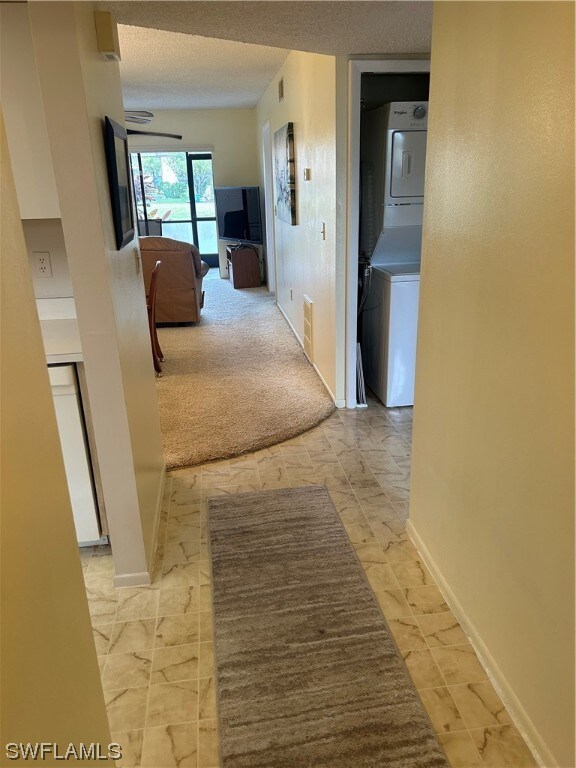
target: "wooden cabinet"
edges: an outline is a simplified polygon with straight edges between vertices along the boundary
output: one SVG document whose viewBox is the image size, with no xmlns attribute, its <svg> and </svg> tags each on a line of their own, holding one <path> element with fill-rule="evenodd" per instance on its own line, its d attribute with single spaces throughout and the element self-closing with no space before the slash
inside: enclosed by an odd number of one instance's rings
<svg viewBox="0 0 576 768">
<path fill-rule="evenodd" d="M 235 289 L 242 288 L 258 287 L 261 283 L 260 272 L 260 265 L 258 253 L 256 249 L 249 247 L 239 247 L 227 246 L 227 260 L 229 277 Z"/>
</svg>

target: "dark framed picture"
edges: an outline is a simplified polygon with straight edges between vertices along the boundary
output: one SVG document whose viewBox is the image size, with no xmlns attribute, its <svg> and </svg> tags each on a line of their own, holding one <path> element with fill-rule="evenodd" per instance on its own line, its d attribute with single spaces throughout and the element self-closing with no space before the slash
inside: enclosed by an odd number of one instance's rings
<svg viewBox="0 0 576 768">
<path fill-rule="evenodd" d="M 128 153 L 127 134 L 125 128 L 108 117 L 105 117 L 104 126 L 104 134 L 107 165 L 116 244 L 118 251 L 132 240 L 134 236 L 134 224 Z"/>
</svg>

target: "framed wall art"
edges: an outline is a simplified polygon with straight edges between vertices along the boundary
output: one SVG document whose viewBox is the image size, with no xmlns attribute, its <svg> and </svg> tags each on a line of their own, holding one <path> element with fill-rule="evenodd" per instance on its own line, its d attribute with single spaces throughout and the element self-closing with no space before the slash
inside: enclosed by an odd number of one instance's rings
<svg viewBox="0 0 576 768">
<path fill-rule="evenodd" d="M 108 117 L 104 118 L 104 137 L 111 203 L 115 233 L 116 247 L 119 250 L 129 243 L 134 237 L 134 226 L 127 139 L 126 129 Z"/>
<path fill-rule="evenodd" d="M 296 190 L 294 144 L 294 130 L 293 123 L 289 122 L 274 133 L 273 151 L 275 210 L 276 215 L 279 219 L 292 225 L 296 225 Z"/>
</svg>

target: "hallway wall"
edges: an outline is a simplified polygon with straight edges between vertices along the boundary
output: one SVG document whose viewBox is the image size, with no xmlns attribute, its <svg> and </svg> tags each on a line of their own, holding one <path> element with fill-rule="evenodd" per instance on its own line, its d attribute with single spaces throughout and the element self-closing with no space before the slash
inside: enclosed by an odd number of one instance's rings
<svg viewBox="0 0 576 768">
<path fill-rule="evenodd" d="M 313 362 L 338 403 L 344 398 L 342 372 L 337 370 L 337 334 L 342 332 L 342 324 L 336 322 L 336 145 L 336 59 L 331 56 L 293 51 L 288 56 L 283 66 L 270 84 L 257 106 L 256 140 L 261 146 L 262 126 L 269 120 L 272 134 L 288 122 L 294 123 L 297 222 L 295 226 L 275 218 L 275 233 L 278 304 L 288 318 L 301 342 L 304 334 L 303 298 L 306 293 L 314 301 Z M 284 99 L 278 101 L 278 81 L 282 78 L 284 82 Z M 311 168 L 311 181 L 303 181 L 304 168 Z M 322 221 L 326 223 L 326 240 L 321 239 Z"/>
<path fill-rule="evenodd" d="M 98 52 L 94 16 L 95 3 L 31 3 L 29 7 L 32 33 L 62 219 L 62 225 L 81 338 L 89 398 L 109 527 L 112 540 L 118 587 L 148 583 L 148 569 L 152 560 L 163 483 L 164 467 L 143 280 L 136 239 L 117 251 L 114 234 L 103 138 L 104 115 L 123 123 L 123 105 L 118 63 L 104 60 Z"/>
<path fill-rule="evenodd" d="M 58 742 L 63 753 L 69 743 L 100 742 L 105 750 L 110 738 L 68 491 L 30 273 L 3 125 L 0 116 L 1 154 L 0 258 L 1 262 L 1 379 L 2 409 L 1 524 L 2 636 L 1 736 L 2 760 L 6 766 L 4 751 L 7 742 Z M 77 765 L 98 764 L 101 760 L 72 761 Z M 43 764 L 55 764 L 49 757 Z"/>
<path fill-rule="evenodd" d="M 574 766 L 574 52 L 574 4 L 547 2 L 492 3 L 438 2 L 434 14 L 424 236 L 415 398 L 412 491 L 410 510 L 411 533 L 476 644 L 524 730 L 548 766 Z"/>
</svg>

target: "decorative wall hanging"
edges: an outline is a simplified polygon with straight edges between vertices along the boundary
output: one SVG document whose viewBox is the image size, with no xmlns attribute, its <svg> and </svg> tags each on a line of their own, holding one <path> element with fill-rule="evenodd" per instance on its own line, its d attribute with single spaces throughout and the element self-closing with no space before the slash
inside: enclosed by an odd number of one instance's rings
<svg viewBox="0 0 576 768">
<path fill-rule="evenodd" d="M 106 116 L 104 122 L 104 137 L 112 211 L 116 243 L 116 248 L 119 250 L 129 243 L 134 237 L 134 224 L 127 141 L 127 134 L 125 128 Z"/>
<path fill-rule="evenodd" d="M 296 188 L 294 146 L 294 132 L 293 123 L 289 122 L 274 133 L 274 178 L 275 212 L 278 218 L 292 225 L 296 225 Z"/>
</svg>

